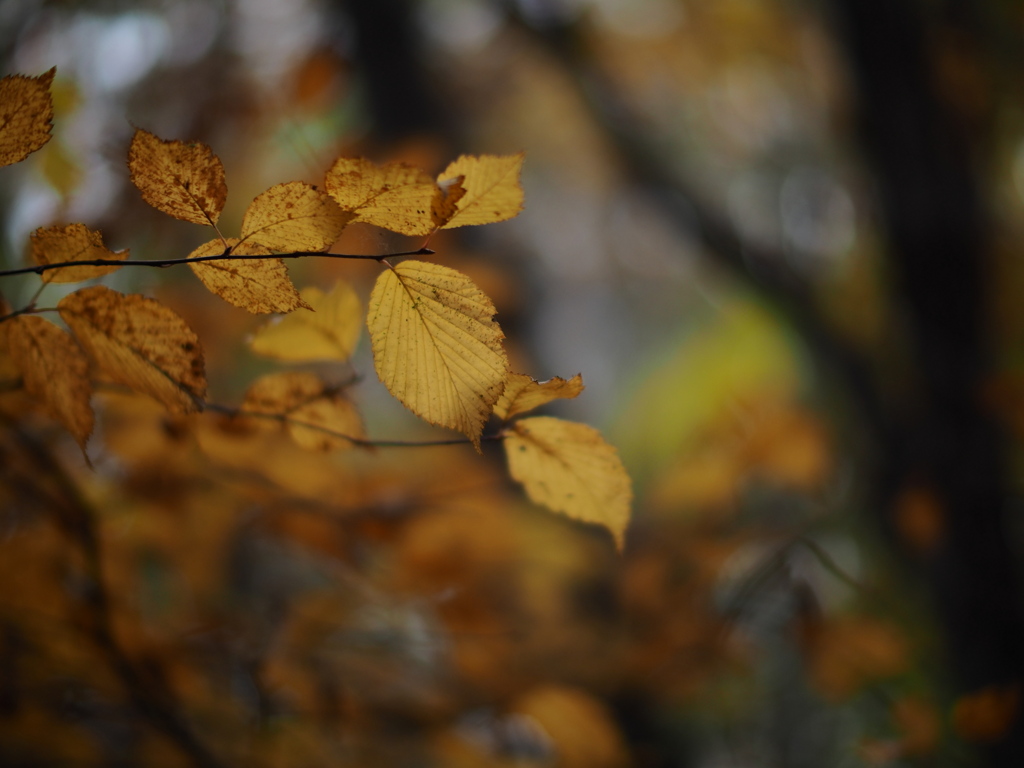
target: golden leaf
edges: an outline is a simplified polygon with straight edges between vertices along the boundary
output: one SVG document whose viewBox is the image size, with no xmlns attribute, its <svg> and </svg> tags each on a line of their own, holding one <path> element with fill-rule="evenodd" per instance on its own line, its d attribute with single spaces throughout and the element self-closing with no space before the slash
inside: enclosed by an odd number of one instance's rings
<svg viewBox="0 0 1024 768">
<path fill-rule="evenodd" d="M 144 200 L 152 206 L 178 219 L 201 225 L 215 225 L 226 201 L 227 189 L 222 163 L 207 145 L 197 142 L 165 141 L 142 129 L 137 129 L 131 143 L 128 162 L 131 181 L 140 191 Z"/>
<path fill-rule="evenodd" d="M 91 390 L 88 361 L 82 351 L 67 333 L 52 323 L 39 317 L 19 316 L 9 320 L 8 339 L 12 360 L 21 372 L 25 388 L 29 394 L 45 402 L 51 414 L 69 430 L 83 450 L 93 427 L 94 415 L 90 404 Z"/>
<path fill-rule="evenodd" d="M 253 242 L 277 251 L 323 251 L 336 241 L 347 224 L 355 215 L 342 209 L 327 194 L 304 182 L 295 181 L 275 185 L 256 197 L 249 206 L 243 218 L 241 240 Z"/>
<path fill-rule="evenodd" d="M 0 166 L 10 165 L 21 161 L 47 143 L 51 138 L 53 105 L 50 89 L 55 73 L 55 67 L 35 78 L 22 75 L 10 75 L 0 80 Z"/>
<path fill-rule="evenodd" d="M 370 297 L 368 323 L 376 370 L 381 380 L 393 395 L 414 413 L 431 423 L 457 430 L 467 435 L 479 451 L 479 436 L 502 390 L 508 364 L 501 342 L 504 337 L 493 317 L 496 311 L 490 299 L 464 274 L 443 266 L 417 261 L 407 261 L 381 274 Z"/>
<path fill-rule="evenodd" d="M 308 450 L 328 451 L 351 447 L 353 443 L 345 437 L 361 440 L 366 436 L 358 410 L 346 397 L 330 388 L 315 374 L 308 372 L 281 372 L 264 376 L 254 382 L 247 392 L 243 404 L 244 410 L 287 417 L 286 428 L 297 445 Z"/>
<path fill-rule="evenodd" d="M 289 277 L 283 259 L 272 257 L 272 251 L 254 242 L 240 242 L 233 237 L 226 240 L 232 254 L 266 256 L 262 259 L 228 259 L 189 263 L 192 270 L 210 291 L 232 304 L 255 314 L 279 312 L 283 314 L 305 306 Z M 215 238 L 190 253 L 189 258 L 196 258 L 221 254 L 225 251 L 225 241 Z"/>
<path fill-rule="evenodd" d="M 58 305 L 61 316 L 99 368 L 115 381 L 135 390 L 152 396 L 174 412 L 185 413 L 198 410 L 196 399 L 205 396 L 206 384 L 203 355 L 198 338 L 177 314 L 155 300 L 136 294 L 121 294 L 102 286 L 95 286 L 67 295 Z"/>
<path fill-rule="evenodd" d="M 309 309 L 298 309 L 286 316 L 261 327 L 250 341 L 250 347 L 254 353 L 282 361 L 301 362 L 320 360 L 348 360 L 354 352 L 361 333 L 363 320 L 361 303 L 356 293 L 349 284 L 339 281 L 329 294 L 315 287 L 306 287 L 299 295 Z"/>
<path fill-rule="evenodd" d="M 622 548 L 632 500 L 631 481 L 614 447 L 605 442 L 599 432 L 586 425 L 548 417 L 533 417 L 515 422 L 504 440 L 511 477 L 523 485 L 529 498 L 537 503 L 575 519 L 605 526 L 612 534 L 618 548 Z"/>
<path fill-rule="evenodd" d="M 582 690 L 550 684 L 546 684 L 531 689 L 511 703 L 511 711 L 529 716 L 551 740 L 559 768 L 623 768 L 631 763 L 623 737 L 616 724 L 616 720 L 603 701 Z"/>
<path fill-rule="evenodd" d="M 580 373 L 568 380 L 557 377 L 541 382 L 523 374 L 511 373 L 508 378 L 502 394 L 494 408 L 494 415 L 505 421 L 515 416 L 532 410 L 556 399 L 572 399 L 578 396 L 584 388 Z"/>
<path fill-rule="evenodd" d="M 36 265 L 43 265 L 74 261 L 83 261 L 101 259 L 122 261 L 128 257 L 128 251 L 113 252 L 103 245 L 101 234 L 78 222 L 62 227 L 39 228 L 31 234 L 31 256 Z M 43 282 L 67 283 L 85 280 L 101 276 L 119 269 L 118 265 L 96 266 L 81 265 L 45 271 L 41 275 Z"/>
<path fill-rule="evenodd" d="M 432 203 L 440 190 L 434 180 L 424 171 L 403 163 L 391 163 L 381 166 L 362 158 L 342 158 L 337 159 L 326 175 L 325 189 L 343 210 L 355 212 L 357 221 L 365 222 L 407 235 L 427 235 L 436 227 L 432 218 Z"/>
<path fill-rule="evenodd" d="M 460 176 L 464 177 L 461 186 L 465 191 L 457 201 L 455 213 L 443 224 L 443 228 L 494 223 L 516 217 L 523 207 L 524 194 L 520 182 L 520 173 L 525 154 L 521 152 L 515 155 L 503 156 L 462 156 L 448 166 L 438 178 L 441 184 Z"/>
</svg>

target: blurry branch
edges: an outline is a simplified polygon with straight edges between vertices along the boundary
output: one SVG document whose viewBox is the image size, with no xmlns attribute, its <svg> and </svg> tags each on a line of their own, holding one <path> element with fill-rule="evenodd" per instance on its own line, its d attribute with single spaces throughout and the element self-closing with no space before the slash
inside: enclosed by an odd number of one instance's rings
<svg viewBox="0 0 1024 768">
<path fill-rule="evenodd" d="M 82 496 L 75 482 L 46 447 L 4 415 L 2 419 L 9 436 L 17 445 L 0 443 L 0 475 L 19 498 L 30 500 L 53 516 L 59 528 L 84 557 L 86 582 L 78 597 L 85 612 L 81 625 L 123 687 L 138 714 L 173 744 L 198 768 L 223 768 L 224 764 L 198 737 L 177 708 L 172 695 L 157 677 L 145 673 L 118 644 L 114 629 L 110 594 L 103 577 L 101 542 L 96 527 L 97 514 Z"/>
</svg>

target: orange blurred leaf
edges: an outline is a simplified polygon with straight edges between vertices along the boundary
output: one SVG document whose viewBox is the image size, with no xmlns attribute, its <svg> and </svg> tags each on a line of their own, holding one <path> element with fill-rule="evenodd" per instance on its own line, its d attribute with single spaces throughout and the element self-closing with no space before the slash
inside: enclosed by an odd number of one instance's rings
<svg viewBox="0 0 1024 768">
<path fill-rule="evenodd" d="M 0 80 L 0 167 L 19 162 L 46 144 L 51 138 L 53 111 L 53 103 L 50 89 L 56 69 L 52 68 L 35 78 L 22 75 L 9 75 Z"/>
</svg>

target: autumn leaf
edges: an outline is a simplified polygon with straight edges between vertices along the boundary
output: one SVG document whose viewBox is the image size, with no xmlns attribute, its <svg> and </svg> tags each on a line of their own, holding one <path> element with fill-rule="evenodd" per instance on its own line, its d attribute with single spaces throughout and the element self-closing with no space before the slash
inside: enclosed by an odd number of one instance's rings
<svg viewBox="0 0 1024 768">
<path fill-rule="evenodd" d="M 344 437 L 361 440 L 365 437 L 362 421 L 357 410 L 350 400 L 324 383 L 318 376 L 309 372 L 281 372 L 264 376 L 254 382 L 247 392 L 242 406 L 244 411 L 286 416 L 285 426 L 297 445 L 308 450 L 326 451 L 352 447 L 353 443 Z"/>
<path fill-rule="evenodd" d="M 440 191 L 435 181 L 424 171 L 403 163 L 390 163 L 380 167 L 365 158 L 337 158 L 325 177 L 325 189 L 343 210 L 355 212 L 357 221 L 364 222 L 406 235 L 427 235 L 436 227 L 432 215 L 432 204 Z"/>
<path fill-rule="evenodd" d="M 336 241 L 347 224 L 355 215 L 343 210 L 325 193 L 304 182 L 295 181 L 276 185 L 257 196 L 249 206 L 243 218 L 241 240 L 256 243 L 277 251 L 323 251 Z"/>
<path fill-rule="evenodd" d="M 36 77 L 20 75 L 10 75 L 0 80 L 0 167 L 19 162 L 46 144 L 51 138 L 53 105 L 50 89 L 55 73 L 55 67 Z"/>
<path fill-rule="evenodd" d="M 197 410 L 196 398 L 205 396 L 206 384 L 203 355 L 198 338 L 177 314 L 155 300 L 136 294 L 120 294 L 101 285 L 68 294 L 58 305 L 61 316 L 98 367 L 115 381 L 135 390 L 152 396 L 174 412 L 185 413 Z"/>
<path fill-rule="evenodd" d="M 298 309 L 290 314 L 260 328 L 250 342 L 250 347 L 255 353 L 278 360 L 292 362 L 305 362 L 319 360 L 347 361 L 354 352 L 362 331 L 363 320 L 361 303 L 352 286 L 340 280 L 328 294 L 316 287 L 307 287 L 300 292 L 301 299 L 310 309 Z"/>
<path fill-rule="evenodd" d="M 241 242 L 233 237 L 226 240 L 217 239 L 209 241 L 192 252 L 188 258 L 198 258 L 225 253 L 225 242 L 233 255 L 265 255 L 265 259 L 228 259 L 189 263 L 192 270 L 210 291 L 232 304 L 255 314 L 279 312 L 286 313 L 303 306 L 303 302 L 288 275 L 283 259 L 274 258 L 270 249 L 253 242 Z"/>
<path fill-rule="evenodd" d="M 122 261 L 128 257 L 129 251 L 112 252 L 103 245 L 101 234 L 80 223 L 75 223 L 62 227 L 39 228 L 30 235 L 30 253 L 35 264 L 44 265 L 75 261 L 83 261 L 100 259 Z M 92 266 L 83 265 L 49 270 L 41 274 L 43 282 L 67 283 L 81 281 L 105 275 L 118 269 L 118 265 Z"/>
<path fill-rule="evenodd" d="M 503 221 L 517 216 L 523 207 L 524 196 L 519 177 L 525 153 L 506 156 L 462 156 L 448 166 L 438 178 L 442 186 L 449 180 L 462 176 L 461 187 L 465 190 L 456 203 L 456 210 L 441 228 L 488 224 Z"/>
<path fill-rule="evenodd" d="M 165 141 L 142 129 L 137 129 L 131 143 L 128 162 L 131 181 L 140 191 L 144 200 L 152 206 L 178 219 L 201 225 L 215 225 L 226 201 L 227 189 L 223 166 L 220 160 L 207 145 L 197 142 Z"/>
<path fill-rule="evenodd" d="M 504 337 L 493 317 L 496 311 L 490 299 L 464 274 L 443 266 L 417 261 L 407 261 L 381 274 L 371 295 L 367 319 L 377 374 L 392 394 L 414 413 L 434 424 L 465 433 L 479 450 L 479 439 L 484 425 L 501 392 L 507 373 L 507 359 L 500 342 Z"/>
<path fill-rule="evenodd" d="M 572 399 L 578 396 L 584 389 L 580 373 L 568 380 L 557 377 L 541 382 L 523 374 L 511 373 L 508 378 L 502 394 L 494 408 L 494 415 L 506 422 L 515 416 L 532 410 L 556 399 Z"/>
<path fill-rule="evenodd" d="M 604 526 L 612 533 L 618 548 L 622 548 L 632 500 L 631 481 L 614 447 L 606 443 L 598 431 L 586 425 L 548 417 L 532 417 L 515 422 L 506 435 L 504 442 L 511 477 L 523 485 L 529 498 L 535 502 L 575 519 Z"/>
<path fill-rule="evenodd" d="M 8 340 L 11 358 L 21 373 L 27 392 L 45 403 L 53 416 L 68 429 L 83 450 L 93 428 L 94 416 L 90 403 L 91 391 L 88 361 L 80 348 L 66 332 L 52 323 L 39 317 L 21 316 L 10 319 Z"/>
</svg>

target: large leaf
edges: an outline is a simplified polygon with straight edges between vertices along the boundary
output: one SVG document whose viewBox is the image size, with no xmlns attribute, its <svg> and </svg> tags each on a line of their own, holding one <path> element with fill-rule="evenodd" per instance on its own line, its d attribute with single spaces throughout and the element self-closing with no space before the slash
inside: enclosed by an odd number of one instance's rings
<svg viewBox="0 0 1024 768">
<path fill-rule="evenodd" d="M 226 201 L 227 189 L 223 166 L 220 160 L 207 145 L 195 142 L 165 141 L 142 129 L 136 129 L 129 151 L 129 170 L 131 180 L 140 191 L 144 200 L 152 206 L 176 218 L 201 225 L 215 225 Z"/>
<path fill-rule="evenodd" d="M 38 265 L 44 265 L 75 261 L 84 261 L 101 259 L 121 261 L 127 259 L 128 251 L 114 252 L 104 247 L 100 233 L 78 222 L 62 227 L 39 228 L 30 235 L 30 250 L 33 261 Z M 105 275 L 118 269 L 117 265 L 94 266 L 82 265 L 49 270 L 42 273 L 42 281 L 62 283 L 82 281 Z"/>
<path fill-rule="evenodd" d="M 50 89 L 55 73 L 55 67 L 35 78 L 21 75 L 10 75 L 0 80 L 0 167 L 19 162 L 48 142 L 51 137 L 53 106 Z"/>
<path fill-rule="evenodd" d="M 503 221 L 517 216 L 523 207 L 524 194 L 520 181 L 521 168 L 525 155 L 519 154 L 506 156 L 462 156 L 448 166 L 439 177 L 440 184 L 462 177 L 460 195 L 455 201 L 456 209 L 443 224 L 443 228 L 487 224 Z"/>
<path fill-rule="evenodd" d="M 216 255 L 224 252 L 226 243 L 232 254 L 266 256 L 259 259 L 226 259 L 190 263 L 192 270 L 208 289 L 228 302 L 255 314 L 290 312 L 302 306 L 303 302 L 289 277 L 283 260 L 274 257 L 268 248 L 252 242 L 240 242 L 236 239 L 230 238 L 225 241 L 217 239 L 205 243 L 190 254 L 189 259 Z"/>
<path fill-rule="evenodd" d="M 417 261 L 407 261 L 381 274 L 370 297 L 368 323 L 377 374 L 392 394 L 414 413 L 434 424 L 454 429 L 466 434 L 479 449 L 479 437 L 504 384 L 509 364 L 501 344 L 503 335 L 493 316 L 496 310 L 488 297 L 464 274 L 443 266 Z"/>
<path fill-rule="evenodd" d="M 174 412 L 186 413 L 199 409 L 195 399 L 205 397 L 206 383 L 203 355 L 198 338 L 179 316 L 167 307 L 152 299 L 136 294 L 124 295 L 102 286 L 81 289 L 65 297 L 58 305 L 61 316 L 98 367 L 112 379 L 132 389 L 152 396 Z"/>
<path fill-rule="evenodd" d="M 260 328 L 250 342 L 250 347 L 255 353 L 282 361 L 301 362 L 320 360 L 347 361 L 354 352 L 363 327 L 362 307 L 358 296 L 349 284 L 340 280 L 328 294 L 315 287 L 306 287 L 299 295 L 309 309 L 299 309 Z"/>
<path fill-rule="evenodd" d="M 530 500 L 575 519 L 604 526 L 611 532 L 619 549 L 623 547 L 625 530 L 629 520 L 632 497 L 631 481 L 614 447 L 606 443 L 598 431 L 586 425 L 548 417 L 532 417 L 515 422 L 505 437 L 504 444 L 511 476 L 523 485 Z"/>
<path fill-rule="evenodd" d="M 348 222 L 354 217 L 353 213 L 343 210 L 327 194 L 304 182 L 295 181 L 275 185 L 256 197 L 249 206 L 243 218 L 241 239 L 262 245 L 275 251 L 323 251 L 335 242 Z"/>
</svg>

